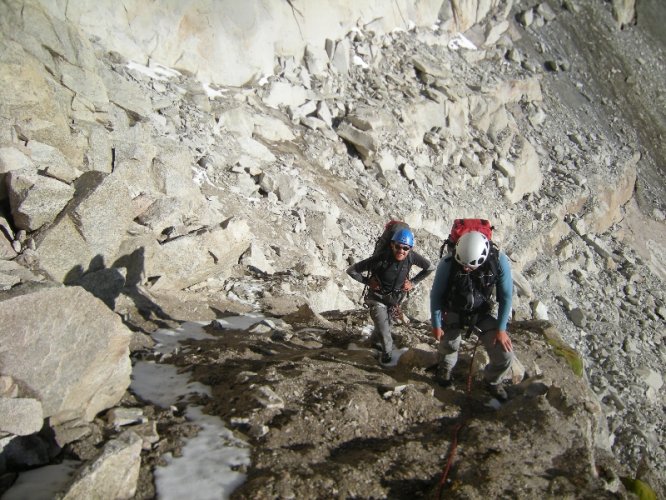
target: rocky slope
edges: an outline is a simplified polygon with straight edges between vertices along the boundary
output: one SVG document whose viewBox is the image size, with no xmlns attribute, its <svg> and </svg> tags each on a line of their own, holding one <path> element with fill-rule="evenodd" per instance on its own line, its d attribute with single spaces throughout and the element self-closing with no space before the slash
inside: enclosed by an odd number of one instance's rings
<svg viewBox="0 0 666 500">
<path fill-rule="evenodd" d="M 165 57 L 179 72 L 156 63 L 137 64 L 126 46 L 110 46 L 100 30 L 91 38 L 80 11 L 52 12 L 35 2 L 2 2 L 1 111 L 0 177 L 4 180 L 0 274 L 3 310 L 24 314 L 3 313 L 3 335 L 14 335 L 17 345 L 31 345 L 26 362 L 11 364 L 14 347 L 1 350 L 2 403 L 8 409 L 0 440 L 7 484 L 14 471 L 71 454 L 92 460 L 109 433 L 94 415 L 120 402 L 116 384 L 98 399 L 94 385 L 76 390 L 67 414 L 52 422 L 57 441 L 40 438 L 42 455 L 27 462 L 20 443 L 34 440 L 40 424 L 17 426 L 27 413 L 51 417 L 53 402 L 44 395 L 67 393 L 73 380 L 90 374 L 91 367 L 77 366 L 48 386 L 25 378 L 25 365 L 44 367 L 40 353 L 70 342 L 57 328 L 28 342 L 27 316 L 40 325 L 77 321 L 81 349 L 95 349 L 96 323 L 75 315 L 82 294 L 124 319 L 110 338 L 115 354 L 131 347 L 135 358 L 151 357 L 149 334 L 158 327 L 256 310 L 286 321 L 287 338 L 263 335 L 241 339 L 224 337 L 177 361 L 219 393 L 206 407 L 227 420 L 235 416 L 225 402 L 246 391 L 242 384 L 230 384 L 242 365 L 284 400 L 279 412 L 256 411 L 249 427 L 236 429 L 253 439 L 253 462 L 239 496 L 319 496 L 342 474 L 350 478 L 338 491 L 341 496 L 394 497 L 432 493 L 454 422 L 468 405 L 464 390 L 442 391 L 433 385 L 426 365 L 383 372 L 370 356 L 343 349 L 362 331 L 361 288 L 342 273 L 348 263 L 366 256 L 388 217 L 406 219 L 415 230 L 420 251 L 434 261 L 454 217 L 485 216 L 494 222 L 498 244 L 512 257 L 516 284 L 514 336 L 528 374 L 546 377 L 516 389 L 516 398 L 496 412 L 474 411 L 455 476 L 461 499 L 510 491 L 525 499 L 540 493 L 626 494 L 617 476 L 641 477 L 663 494 L 664 432 L 664 258 L 663 113 L 661 86 L 665 46 L 653 21 L 664 14 L 657 2 L 552 2 L 511 4 L 446 2 L 435 17 L 431 5 L 398 31 L 360 21 L 341 34 L 327 31 L 318 41 L 270 54 L 274 73 L 232 87 Z M 596 397 L 564 369 L 543 342 L 544 327 L 521 320 L 548 320 L 584 357 L 586 378 Z M 137 496 L 151 496 L 151 466 L 181 432 L 182 418 L 157 410 L 145 410 L 161 423 L 162 444 L 145 444 Z M 409 327 L 398 327 L 399 345 L 429 352 L 427 283 L 408 300 Z M 305 422 L 334 422 L 342 417 L 351 427 L 320 434 L 313 449 L 285 434 L 318 433 Z M 482 487 L 467 462 L 483 460 L 486 467 L 519 470 Z M 340 415 L 336 405 L 361 400 L 365 416 Z M 127 355 L 101 361 L 121 381 Z M 120 448 L 138 460 L 135 440 L 123 437 Z M 524 493 L 516 489 L 517 473 L 534 478 L 552 469 L 544 479 L 525 480 Z M 490 445 L 484 435 L 509 433 L 511 440 Z M 346 464 L 356 460 L 369 464 L 355 478 Z M 525 456 L 524 449 L 552 449 L 541 459 Z M 304 309 L 311 311 L 303 325 L 288 316 Z M 224 377 L 212 381 L 206 367 L 217 364 Z M 304 389 L 321 399 L 300 406 Z M 266 437 L 250 432 L 265 425 L 271 430 Z M 407 456 L 414 463 L 394 478 Z M 302 337 L 309 328 L 319 328 L 316 338 Z M 43 297 L 49 294 L 58 306 L 45 307 Z M 289 2 L 304 24 L 308 15 Z M 580 470 L 568 462 L 583 454 Z M 128 394 L 123 403 L 141 406 Z"/>
</svg>

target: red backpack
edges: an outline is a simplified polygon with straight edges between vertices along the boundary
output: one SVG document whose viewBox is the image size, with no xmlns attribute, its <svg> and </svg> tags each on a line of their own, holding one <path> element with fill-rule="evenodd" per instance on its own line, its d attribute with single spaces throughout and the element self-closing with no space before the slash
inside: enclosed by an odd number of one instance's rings
<svg viewBox="0 0 666 500">
<path fill-rule="evenodd" d="M 467 218 L 465 219 L 455 219 L 448 237 L 444 242 L 440 250 L 440 258 L 443 256 L 445 249 L 452 253 L 457 242 L 462 235 L 471 231 L 476 231 L 485 235 L 490 240 L 492 240 L 492 232 L 494 228 L 487 219 Z"/>
</svg>

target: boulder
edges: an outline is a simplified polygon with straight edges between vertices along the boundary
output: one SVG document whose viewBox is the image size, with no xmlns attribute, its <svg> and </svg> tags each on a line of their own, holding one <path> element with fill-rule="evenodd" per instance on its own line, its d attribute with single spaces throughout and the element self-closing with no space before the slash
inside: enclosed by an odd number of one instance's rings
<svg viewBox="0 0 666 500">
<path fill-rule="evenodd" d="M 93 498 L 131 499 L 136 491 L 141 461 L 142 439 L 135 433 L 131 431 L 125 431 L 118 437 L 107 442 L 98 457 L 78 470 L 63 494 L 58 497 L 64 500 L 85 500 Z"/>
<path fill-rule="evenodd" d="M 247 249 L 253 237 L 246 221 L 241 219 L 231 219 L 222 225 L 205 228 L 194 233 L 185 235 L 166 242 L 158 247 L 146 248 L 145 267 L 146 275 L 158 279 L 154 289 L 182 289 L 205 280 L 212 275 L 228 275 L 232 267 L 238 263 L 240 257 Z"/>
<path fill-rule="evenodd" d="M 324 281 L 319 280 L 310 286 L 308 292 L 308 303 L 312 310 L 318 313 L 334 310 L 338 310 L 342 311 L 354 309 L 357 306 L 350 300 L 333 280 L 328 279 Z"/>
<path fill-rule="evenodd" d="M 627 25 L 630 25 L 634 20 L 636 16 L 636 0 L 612 0 L 612 6 L 613 16 L 617 24 L 620 29 Z"/>
<path fill-rule="evenodd" d="M 44 418 L 49 418 L 52 425 L 79 418 L 90 421 L 101 411 L 117 404 L 129 385 L 131 368 L 128 348 L 131 334 L 118 317 L 100 301 L 80 287 L 52 287 L 9 298 L 6 292 L 0 296 L 0 315 L 3 319 L 2 348 L 0 359 L 3 374 L 21 381 L 19 395 L 28 394 L 41 403 Z"/>
<path fill-rule="evenodd" d="M 338 127 L 336 131 L 339 136 L 353 145 L 363 159 L 367 159 L 373 156 L 378 147 L 377 142 L 373 136 L 368 132 L 363 131 L 356 128 L 348 122 L 342 122 Z"/>
<path fill-rule="evenodd" d="M 57 149 L 51 146 L 35 141 L 31 141 L 27 146 L 32 160 L 37 170 L 41 170 L 48 176 L 66 183 L 70 184 L 81 175 L 81 171 L 71 165 L 65 156 Z"/>
<path fill-rule="evenodd" d="M 56 281 L 64 282 L 72 276 L 79 275 L 82 269 L 86 269 L 94 258 L 108 263 L 114 259 L 134 215 L 128 188 L 122 178 L 113 174 L 107 175 L 100 172 L 87 172 L 79 180 L 75 197 L 55 223 L 34 238 L 37 245 L 36 253 L 39 260 L 39 266 Z"/>
<path fill-rule="evenodd" d="M 68 117 L 59 104 L 60 99 L 66 92 L 63 88 L 52 83 L 44 70 L 44 66 L 24 49 L 3 36 L 0 48 L 2 55 L 0 59 L 0 100 L 4 105 L 0 113 L 8 128 L 14 127 L 26 139 L 39 141 L 57 148 L 70 160 L 79 161 L 81 157 L 81 152 L 77 144 L 73 139 L 68 124 Z M 0 9 L 0 17 L 5 22 L 12 22 L 12 17 L 5 12 L 7 4 L 1 4 Z M 19 33 L 18 29 L 14 26 L 12 32 Z"/>
<path fill-rule="evenodd" d="M 7 185 L 11 209 L 14 222 L 17 228 L 29 231 L 34 231 L 54 220 L 74 195 L 74 188 L 67 184 L 56 179 L 40 175 L 34 170 L 14 170 L 7 174 Z"/>
<path fill-rule="evenodd" d="M 127 79 L 116 72 L 108 71 L 104 71 L 100 73 L 108 95 L 108 99 L 115 104 L 133 115 L 138 119 L 146 121 L 153 111 L 153 107 L 149 96 L 139 88 L 132 84 L 132 81 Z"/>
</svg>

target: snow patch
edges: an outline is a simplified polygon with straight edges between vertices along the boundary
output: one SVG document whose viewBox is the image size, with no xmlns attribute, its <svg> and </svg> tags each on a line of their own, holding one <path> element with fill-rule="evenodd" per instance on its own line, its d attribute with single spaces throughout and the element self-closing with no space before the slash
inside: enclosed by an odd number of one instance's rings
<svg viewBox="0 0 666 500">
<path fill-rule="evenodd" d="M 127 65 L 129 69 L 137 71 L 157 80 L 163 81 L 180 76 L 182 74 L 171 68 L 155 63 L 150 63 L 150 67 L 139 63 L 135 61 L 129 61 Z"/>
<path fill-rule="evenodd" d="M 193 405 L 188 407 L 185 414 L 188 419 L 200 427 L 198 434 L 187 441 L 182 449 L 182 456 L 174 457 L 170 454 L 163 455 L 166 466 L 156 467 L 154 472 L 157 495 L 160 500 L 178 499 L 192 497 L 195 490 L 197 500 L 228 498 L 233 490 L 245 481 L 245 474 L 238 472 L 236 468 L 250 464 L 250 451 L 248 445 L 234 436 L 220 418 L 205 414 L 199 406 Z M 168 408 L 194 393 L 210 395 L 210 387 L 189 380 L 186 374 L 178 373 L 178 367 L 164 363 L 140 361 L 133 366 L 131 389 L 141 398 L 164 408 Z M 170 354 L 180 348 L 180 340 L 213 338 L 202 327 L 207 323 L 187 322 L 175 330 L 160 329 L 151 335 L 156 342 L 155 351 L 161 354 Z M 261 315 L 250 315 L 223 318 L 216 320 L 217 327 L 230 330 L 245 330 L 264 319 Z"/>
</svg>

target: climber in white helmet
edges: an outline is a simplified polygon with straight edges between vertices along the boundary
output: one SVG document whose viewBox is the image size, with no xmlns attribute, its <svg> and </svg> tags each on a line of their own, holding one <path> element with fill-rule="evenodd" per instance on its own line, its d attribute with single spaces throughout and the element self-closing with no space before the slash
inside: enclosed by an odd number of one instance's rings
<svg viewBox="0 0 666 500">
<path fill-rule="evenodd" d="M 443 386 L 451 386 L 462 334 L 467 328 L 476 330 L 490 358 L 490 363 L 485 367 L 484 378 L 490 393 L 499 399 L 506 400 L 508 396 L 501 382 L 510 368 L 514 357 L 512 344 L 507 331 L 512 304 L 512 277 L 509 259 L 481 232 L 471 231 L 460 236 L 451 255 L 444 257 L 438 265 L 430 295 L 432 333 L 439 342 L 439 360 L 436 379 Z M 496 292 L 498 307 L 497 317 L 493 315 L 492 290 Z"/>
</svg>

